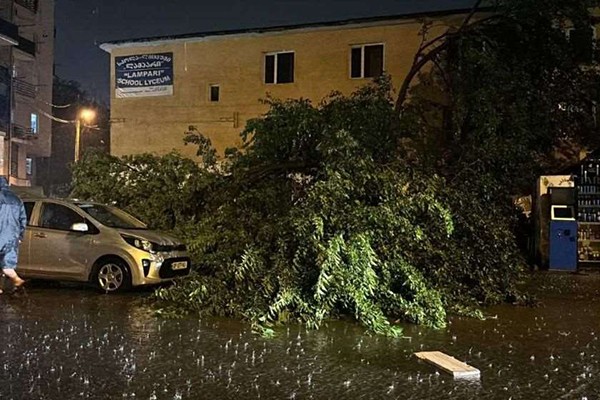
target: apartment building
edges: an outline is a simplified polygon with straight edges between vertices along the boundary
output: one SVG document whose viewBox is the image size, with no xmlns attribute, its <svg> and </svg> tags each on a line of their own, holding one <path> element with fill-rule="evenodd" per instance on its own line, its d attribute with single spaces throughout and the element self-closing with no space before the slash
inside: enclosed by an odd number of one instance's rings
<svg viewBox="0 0 600 400">
<path fill-rule="evenodd" d="M 51 113 L 54 47 L 54 0 L 0 0 L 0 138 L 0 174 L 9 177 L 11 185 L 30 186 L 36 183 L 36 166 L 40 159 L 51 156 Z"/>
<path fill-rule="evenodd" d="M 111 153 L 118 156 L 146 152 L 163 154 L 174 149 L 193 158 L 196 150 L 183 144 L 184 132 L 192 125 L 209 137 L 218 151 L 241 144 L 239 134 L 247 120 L 263 114 L 268 108 L 258 100 L 270 95 L 277 98 L 307 98 L 316 103 L 335 90 L 348 94 L 385 71 L 391 75 L 394 86 L 398 88 L 411 66 L 416 52 L 422 41 L 421 30 L 426 22 L 432 22 L 430 34 L 432 36 L 460 23 L 469 10 L 447 11 L 267 28 L 191 34 L 115 41 L 102 44 L 101 48 L 111 54 Z"/>
</svg>

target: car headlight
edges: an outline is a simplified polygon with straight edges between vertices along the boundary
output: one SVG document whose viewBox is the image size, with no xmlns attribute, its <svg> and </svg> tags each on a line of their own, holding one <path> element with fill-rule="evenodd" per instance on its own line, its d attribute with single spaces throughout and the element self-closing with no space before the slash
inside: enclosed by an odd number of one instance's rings
<svg viewBox="0 0 600 400">
<path fill-rule="evenodd" d="M 141 250 L 148 251 L 146 252 L 153 253 L 154 244 L 151 242 L 147 240 L 138 238 L 133 236 L 121 235 L 124 240 L 129 244 Z"/>
</svg>

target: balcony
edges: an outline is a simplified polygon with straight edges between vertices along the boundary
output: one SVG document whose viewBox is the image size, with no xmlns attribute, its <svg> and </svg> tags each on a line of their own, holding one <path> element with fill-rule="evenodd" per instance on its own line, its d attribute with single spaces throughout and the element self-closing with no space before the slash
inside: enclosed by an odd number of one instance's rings
<svg viewBox="0 0 600 400">
<path fill-rule="evenodd" d="M 36 89 L 35 85 L 20 79 L 15 78 L 13 81 L 13 86 L 14 92 L 20 95 L 31 98 L 35 98 L 36 94 Z"/>
<path fill-rule="evenodd" d="M 10 22 L 0 18 L 0 45 L 17 45 L 19 42 L 18 27 Z"/>
<path fill-rule="evenodd" d="M 29 10 L 34 13 L 37 13 L 39 2 L 38 0 L 15 0 L 15 3 Z"/>
<path fill-rule="evenodd" d="M 27 128 L 23 126 L 17 124 L 13 124 L 13 127 L 12 136 L 14 139 L 29 140 L 34 139 L 36 135 L 31 128 Z"/>
</svg>

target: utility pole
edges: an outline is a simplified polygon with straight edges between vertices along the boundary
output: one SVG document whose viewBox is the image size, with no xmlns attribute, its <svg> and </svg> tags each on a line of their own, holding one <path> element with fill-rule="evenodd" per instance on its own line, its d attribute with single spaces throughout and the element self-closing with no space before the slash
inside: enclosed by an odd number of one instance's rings
<svg viewBox="0 0 600 400">
<path fill-rule="evenodd" d="M 74 163 L 78 163 L 80 156 L 80 147 L 81 125 L 81 120 L 78 116 L 75 122 L 75 129 L 76 127 L 75 134 L 74 156 Z"/>
<path fill-rule="evenodd" d="M 96 118 L 96 114 L 95 110 L 87 108 L 82 108 L 78 113 L 76 117 L 75 124 L 75 134 L 74 163 L 78 162 L 80 158 L 80 146 L 81 138 L 82 120 L 88 124 Z"/>
</svg>

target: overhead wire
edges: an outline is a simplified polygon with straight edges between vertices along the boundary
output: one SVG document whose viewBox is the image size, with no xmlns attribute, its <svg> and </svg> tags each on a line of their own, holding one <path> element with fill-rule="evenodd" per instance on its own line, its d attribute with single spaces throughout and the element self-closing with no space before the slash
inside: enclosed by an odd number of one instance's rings
<svg viewBox="0 0 600 400">
<path fill-rule="evenodd" d="M 54 108 L 59 108 L 63 109 L 72 106 L 72 104 L 60 105 L 56 105 L 52 103 L 41 100 L 44 104 L 48 105 Z"/>
<path fill-rule="evenodd" d="M 44 111 L 39 108 L 34 106 L 35 109 L 41 114 L 48 118 L 57 122 L 66 123 L 67 123 L 71 124 L 76 122 L 76 120 L 67 120 L 56 117 Z"/>
<path fill-rule="evenodd" d="M 63 123 L 67 123 L 71 124 L 76 122 L 76 120 L 68 120 L 60 118 L 48 113 L 40 108 L 35 102 L 27 100 L 23 101 L 31 106 L 35 111 L 36 111 L 40 114 L 48 118 L 57 122 Z M 48 102 L 42 101 L 46 104 Z M 41 100 L 36 100 L 39 101 Z"/>
</svg>

